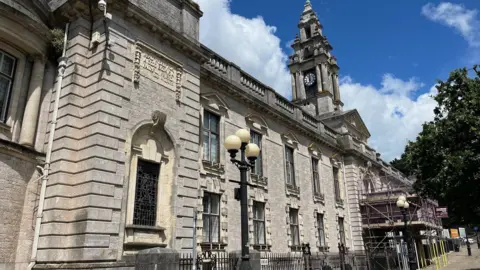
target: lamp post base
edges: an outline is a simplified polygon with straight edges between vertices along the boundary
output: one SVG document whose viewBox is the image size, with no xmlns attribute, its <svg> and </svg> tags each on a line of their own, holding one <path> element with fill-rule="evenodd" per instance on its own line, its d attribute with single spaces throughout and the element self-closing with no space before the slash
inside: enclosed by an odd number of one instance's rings
<svg viewBox="0 0 480 270">
<path fill-rule="evenodd" d="M 240 265 L 239 270 L 251 270 L 253 269 L 251 265 L 249 260 L 242 259 Z"/>
</svg>

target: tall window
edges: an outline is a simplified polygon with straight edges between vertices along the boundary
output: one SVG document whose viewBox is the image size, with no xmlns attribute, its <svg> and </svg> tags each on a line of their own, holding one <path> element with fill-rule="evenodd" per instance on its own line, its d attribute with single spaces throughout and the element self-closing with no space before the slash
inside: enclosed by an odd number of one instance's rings
<svg viewBox="0 0 480 270">
<path fill-rule="evenodd" d="M 317 223 L 318 235 L 319 239 L 320 247 L 326 247 L 325 233 L 324 224 L 324 218 L 323 214 L 317 214 Z"/>
<path fill-rule="evenodd" d="M 345 237 L 344 224 L 344 218 L 340 217 L 338 219 L 339 234 L 340 238 L 340 243 L 345 245 L 346 243 Z"/>
<path fill-rule="evenodd" d="M 260 150 L 260 153 L 255 162 L 255 165 L 253 169 L 252 168 L 252 173 L 256 175 L 261 176 L 263 175 L 262 166 L 262 153 Z M 256 132 L 252 131 L 251 132 L 251 143 L 254 143 L 258 145 L 261 150 L 262 148 L 262 143 L 261 145 L 262 139 L 262 135 Z"/>
<path fill-rule="evenodd" d="M 5 123 L 7 114 L 9 98 L 10 98 L 10 92 L 12 87 L 13 81 L 14 72 L 16 60 L 11 56 L 0 50 L 0 110 L 1 108 L 0 115 L 0 121 Z"/>
<path fill-rule="evenodd" d="M 285 147 L 285 157 L 286 171 L 286 175 L 287 179 L 286 180 L 288 185 L 295 186 L 296 186 L 295 181 L 295 175 L 294 158 L 294 154 L 293 156 L 294 151 L 293 149 L 289 147 Z"/>
<path fill-rule="evenodd" d="M 203 124 L 203 146 L 204 150 L 203 155 L 203 159 L 211 162 L 218 163 L 219 161 L 219 116 L 216 115 L 208 111 L 204 111 Z"/>
<path fill-rule="evenodd" d="M 304 28 L 305 30 L 305 34 L 307 39 L 309 39 L 311 36 L 311 28 L 309 24 L 308 26 Z"/>
<path fill-rule="evenodd" d="M 265 245 L 265 207 L 264 203 L 254 201 L 253 206 L 253 214 L 254 236 L 254 244 L 257 245 Z"/>
<path fill-rule="evenodd" d="M 300 245 L 299 234 L 299 230 L 298 213 L 298 209 L 296 209 L 290 208 L 289 215 L 290 224 L 291 238 L 292 246 L 298 246 Z"/>
<path fill-rule="evenodd" d="M 313 180 L 314 193 L 315 195 L 319 195 L 321 194 L 320 183 L 319 173 L 318 169 L 319 161 L 318 159 L 312 157 L 312 178 L 313 176 L 312 182 Z"/>
<path fill-rule="evenodd" d="M 219 243 L 220 231 L 219 213 L 220 203 L 220 195 L 205 192 L 203 199 L 203 209 L 204 207 L 203 216 L 203 243 Z"/>
<path fill-rule="evenodd" d="M 137 172 L 135 192 L 134 211 L 134 215 L 133 222 L 135 225 L 154 226 L 156 225 L 157 199 L 157 191 L 160 168 L 160 164 L 138 159 L 137 168 Z"/>
<path fill-rule="evenodd" d="M 339 175 L 339 169 L 337 167 L 333 167 L 333 173 L 335 197 L 336 200 L 339 201 L 341 200 L 340 190 Z"/>
</svg>

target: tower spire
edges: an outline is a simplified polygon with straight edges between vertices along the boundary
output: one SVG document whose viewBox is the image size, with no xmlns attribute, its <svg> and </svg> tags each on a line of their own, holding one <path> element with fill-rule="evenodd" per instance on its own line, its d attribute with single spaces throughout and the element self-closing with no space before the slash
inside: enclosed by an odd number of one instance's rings
<svg viewBox="0 0 480 270">
<path fill-rule="evenodd" d="M 310 0 L 306 0 L 300 19 L 298 26 L 299 32 L 292 45 L 294 52 L 290 57 L 289 69 L 291 73 L 292 87 L 292 96 L 294 102 L 313 115 L 319 115 L 337 110 L 342 110 L 343 103 L 340 100 L 340 95 L 338 79 L 338 66 L 335 59 L 331 54 L 332 47 L 322 32 L 323 28 L 311 4 Z"/>
</svg>

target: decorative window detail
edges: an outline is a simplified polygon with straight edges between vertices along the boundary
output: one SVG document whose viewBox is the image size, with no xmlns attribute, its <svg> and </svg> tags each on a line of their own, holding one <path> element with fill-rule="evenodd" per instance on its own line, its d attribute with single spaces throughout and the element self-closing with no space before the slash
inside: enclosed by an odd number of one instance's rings
<svg viewBox="0 0 480 270">
<path fill-rule="evenodd" d="M 165 114 L 156 110 L 152 115 L 152 122 L 148 123 L 143 120 L 131 130 L 126 140 L 127 150 L 127 174 L 129 181 L 128 196 L 125 196 L 126 204 L 125 236 L 124 240 L 125 252 L 146 248 L 159 247 L 167 247 L 167 240 L 166 235 L 170 235 L 172 229 L 168 224 L 170 217 L 174 214 L 171 207 L 170 196 L 161 196 L 171 194 L 175 172 L 175 145 L 165 128 L 167 118 Z"/>
<path fill-rule="evenodd" d="M 289 220 L 290 232 L 290 236 L 292 251 L 297 251 L 300 246 L 300 239 L 299 224 L 299 220 L 298 209 L 290 208 L 289 211 Z"/>
<path fill-rule="evenodd" d="M 320 250 L 323 251 L 327 251 L 327 246 L 325 236 L 324 217 L 324 215 L 320 213 L 318 213 L 316 218 L 317 224 L 318 237 L 319 245 L 318 245 Z"/>
<path fill-rule="evenodd" d="M 137 169 L 137 178 L 135 190 L 134 212 L 133 223 L 135 225 L 152 226 L 156 226 L 157 198 L 157 193 L 158 181 L 160 170 L 160 164 L 149 162 L 138 158 Z"/>
<path fill-rule="evenodd" d="M 312 156 L 311 162 L 312 160 L 312 176 L 313 186 L 314 196 L 322 200 L 323 200 L 323 195 L 321 191 L 320 181 L 319 166 L 319 161 L 317 158 L 313 157 Z"/>
<path fill-rule="evenodd" d="M 343 201 L 341 197 L 340 187 L 339 176 L 339 168 L 335 166 L 332 167 L 333 173 L 334 188 L 335 196 L 336 204 L 343 205 Z"/>
<path fill-rule="evenodd" d="M 262 150 L 261 152 L 262 146 L 262 135 L 256 132 L 251 130 L 250 132 L 251 140 L 250 142 L 258 145 L 260 149 L 260 153 L 255 162 L 255 166 L 251 169 L 252 174 L 258 177 L 262 177 L 263 176 L 262 161 Z"/>
<path fill-rule="evenodd" d="M 220 117 L 210 112 L 205 110 L 203 117 L 203 160 L 212 163 L 219 163 L 220 161 L 219 154 L 220 148 L 219 133 L 220 135 L 219 127 L 220 121 Z"/>
<path fill-rule="evenodd" d="M 256 250 L 262 251 L 266 251 L 270 250 L 271 246 L 271 220 L 270 207 L 266 195 L 267 195 L 266 191 L 262 186 L 252 187 L 251 193 L 249 191 L 248 207 L 248 211 L 249 237 L 249 241 L 252 247 Z"/>
<path fill-rule="evenodd" d="M 205 192 L 203 198 L 203 243 L 219 243 L 220 235 L 220 195 L 216 194 L 210 193 Z"/>
<path fill-rule="evenodd" d="M 0 121 L 5 122 L 7 117 L 7 113 L 11 91 L 13 83 L 14 72 L 16 64 L 16 59 L 3 51 L 0 50 L 0 111 Z"/>
<path fill-rule="evenodd" d="M 342 217 L 338 217 L 338 222 L 339 238 L 340 244 L 344 245 L 346 244 L 345 233 L 344 222 L 344 218 Z"/>
<path fill-rule="evenodd" d="M 295 174 L 294 155 L 294 151 L 291 147 L 285 146 L 285 160 L 286 180 L 287 188 L 294 190 L 298 189 L 296 183 L 295 178 Z"/>
<path fill-rule="evenodd" d="M 266 243 L 265 226 L 265 204 L 261 202 L 254 201 L 253 204 L 253 215 L 254 237 L 254 245 L 257 246 L 265 245 Z"/>
</svg>

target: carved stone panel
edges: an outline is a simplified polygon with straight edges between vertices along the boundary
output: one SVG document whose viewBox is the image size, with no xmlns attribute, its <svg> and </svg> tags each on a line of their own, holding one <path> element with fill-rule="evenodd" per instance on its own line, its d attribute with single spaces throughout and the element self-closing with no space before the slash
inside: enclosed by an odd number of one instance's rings
<svg viewBox="0 0 480 270">
<path fill-rule="evenodd" d="M 141 43 L 137 43 L 136 45 L 133 80 L 137 84 L 139 83 L 142 76 L 151 80 L 171 90 L 176 92 L 176 98 L 178 101 L 181 97 L 181 93 L 183 70 L 181 64 L 156 51 Z"/>
</svg>

